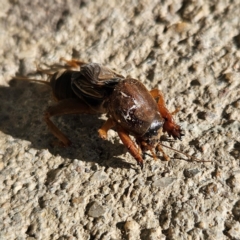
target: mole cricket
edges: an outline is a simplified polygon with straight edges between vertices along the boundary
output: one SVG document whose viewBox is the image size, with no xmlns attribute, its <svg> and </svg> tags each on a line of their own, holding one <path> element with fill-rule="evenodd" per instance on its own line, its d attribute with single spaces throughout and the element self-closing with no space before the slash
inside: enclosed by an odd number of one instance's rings
<svg viewBox="0 0 240 240">
<path fill-rule="evenodd" d="M 148 151 L 150 151 L 154 159 L 157 159 L 156 153 L 161 151 L 166 161 L 170 158 L 162 151 L 162 146 L 169 148 L 194 160 L 204 162 L 192 156 L 162 144 L 160 138 L 163 132 L 167 132 L 169 136 L 180 140 L 183 135 L 181 128 L 174 120 L 173 115 L 179 110 L 177 109 L 172 113 L 167 109 L 163 95 L 161 91 L 157 89 L 149 91 L 140 81 L 130 77 L 125 77 L 112 70 L 97 63 L 87 63 L 77 60 L 66 60 L 62 58 L 66 63 L 66 67 L 60 70 L 48 69 L 37 69 L 37 71 L 48 75 L 48 80 L 42 80 L 32 79 L 25 77 L 14 77 L 14 79 L 33 81 L 43 83 L 51 87 L 54 98 L 57 102 L 56 104 L 48 107 L 44 113 L 44 119 L 49 129 L 52 133 L 60 142 L 63 146 L 67 146 L 71 145 L 71 141 L 60 131 L 50 118 L 56 116 L 70 114 L 106 114 L 108 119 L 98 131 L 100 137 L 106 140 L 109 129 L 114 128 L 118 134 L 122 142 L 127 148 L 129 152 L 135 159 L 142 169 L 143 165 L 144 154 Z M 135 140 L 131 140 L 130 134 Z"/>
</svg>

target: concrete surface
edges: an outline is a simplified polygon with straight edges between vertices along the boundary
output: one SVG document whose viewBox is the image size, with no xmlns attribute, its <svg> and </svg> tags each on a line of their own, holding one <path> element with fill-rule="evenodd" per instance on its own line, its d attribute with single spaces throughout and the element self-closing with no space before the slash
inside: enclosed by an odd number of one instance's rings
<svg viewBox="0 0 240 240">
<path fill-rule="evenodd" d="M 174 0 L 158 1 L 154 0 L 134 1 L 98 1 L 77 0 L 53 1 L 6 0 L 1 2 L 0 17 L 0 187 L 0 239 L 105 239 L 240 239 L 240 31 L 240 1 L 178 1 Z M 163 91 L 170 111 L 180 106 L 181 110 L 176 117 L 176 121 L 180 123 L 185 132 L 185 136 L 182 141 L 164 142 L 168 145 L 204 160 L 211 160 L 210 164 L 182 161 L 185 157 L 165 148 L 172 161 L 162 161 L 162 155 L 157 162 L 148 155 L 142 172 L 139 167 L 123 146 L 114 130 L 109 131 L 109 141 L 104 141 L 98 138 L 97 130 L 106 117 L 80 115 L 59 117 L 54 119 L 56 123 L 74 143 L 70 148 L 51 147 L 51 142 L 55 140 L 42 120 L 42 113 L 47 106 L 53 102 L 49 89 L 44 85 L 20 81 L 11 81 L 12 76 L 18 74 L 38 78 L 43 77 L 33 73 L 37 64 L 44 67 L 48 64 L 58 63 L 60 57 L 74 58 L 101 63 L 140 80 L 150 89 L 157 87 Z"/>
</svg>

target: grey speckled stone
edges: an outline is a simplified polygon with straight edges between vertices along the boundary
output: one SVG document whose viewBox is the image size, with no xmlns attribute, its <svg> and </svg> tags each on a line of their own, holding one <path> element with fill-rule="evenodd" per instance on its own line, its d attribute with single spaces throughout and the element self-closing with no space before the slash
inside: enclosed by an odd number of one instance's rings
<svg viewBox="0 0 240 240">
<path fill-rule="evenodd" d="M 96 202 L 92 202 L 94 203 L 90 203 L 90 208 L 89 206 L 88 214 L 90 217 L 97 218 L 103 216 L 106 212 L 107 209 L 98 203 Z"/>
<path fill-rule="evenodd" d="M 151 184 L 155 187 L 165 188 L 172 184 L 173 182 L 177 180 L 176 178 L 166 177 L 163 178 L 154 180 L 153 184 Z"/>
<path fill-rule="evenodd" d="M 200 172 L 199 169 L 185 169 L 184 172 L 184 176 L 188 178 L 191 178 L 198 174 Z"/>
</svg>

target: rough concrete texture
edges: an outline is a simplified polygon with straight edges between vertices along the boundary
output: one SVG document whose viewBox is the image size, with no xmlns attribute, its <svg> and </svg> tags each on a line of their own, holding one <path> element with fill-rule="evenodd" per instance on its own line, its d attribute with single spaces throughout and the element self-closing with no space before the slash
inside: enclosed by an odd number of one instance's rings
<svg viewBox="0 0 240 240">
<path fill-rule="evenodd" d="M 133 1 L 84 1 L 56 0 L 52 1 L 6 0 L 1 2 L 0 17 L 0 158 L 0 239 L 130 239 L 240 239 L 240 24 L 240 2 L 223 0 L 217 1 L 181 1 L 173 0 L 159 1 L 155 0 Z M 185 131 L 185 136 L 182 141 L 164 142 L 165 144 L 204 160 L 213 161 L 205 163 L 182 161 L 187 158 L 168 149 L 164 149 L 171 159 L 168 163 L 160 155 L 158 161 L 154 161 L 149 154 L 146 159 L 144 169 L 140 170 L 132 156 L 128 153 L 114 130 L 109 131 L 108 142 L 99 138 L 97 131 L 107 117 L 101 116 L 74 115 L 54 118 L 55 122 L 72 141 L 74 145 L 66 149 L 49 144 L 55 139 L 48 130 L 42 119 L 44 109 L 53 102 L 49 89 L 44 85 L 22 81 L 11 81 L 11 77 L 17 74 L 40 79 L 45 76 L 34 74 L 37 64 L 43 67 L 59 62 L 60 57 L 81 59 L 90 62 L 94 61 L 116 69 L 122 74 L 129 75 L 142 81 L 148 89 L 157 88 L 161 89 L 165 96 L 168 108 L 172 111 L 178 106 L 182 109 L 175 117 Z"/>
</svg>

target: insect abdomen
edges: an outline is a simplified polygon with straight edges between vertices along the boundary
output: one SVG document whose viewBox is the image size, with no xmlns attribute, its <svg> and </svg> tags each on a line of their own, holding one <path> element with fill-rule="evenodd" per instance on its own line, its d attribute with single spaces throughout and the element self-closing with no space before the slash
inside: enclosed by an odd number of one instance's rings
<svg viewBox="0 0 240 240">
<path fill-rule="evenodd" d="M 54 96 L 57 100 L 61 100 L 71 98 L 78 98 L 72 89 L 71 83 L 72 75 L 76 72 L 74 71 L 65 70 L 65 71 L 56 72 L 51 78 L 50 80 L 50 84 L 52 88 Z"/>
</svg>

